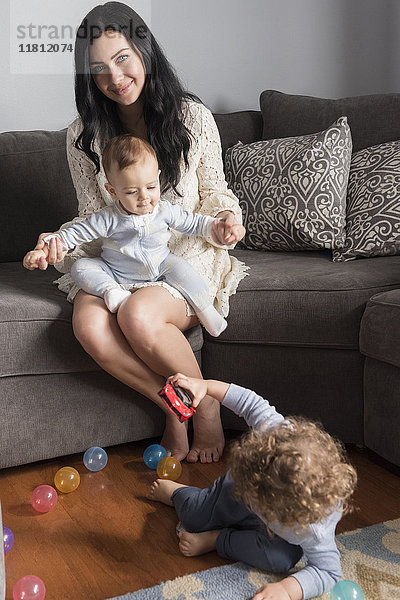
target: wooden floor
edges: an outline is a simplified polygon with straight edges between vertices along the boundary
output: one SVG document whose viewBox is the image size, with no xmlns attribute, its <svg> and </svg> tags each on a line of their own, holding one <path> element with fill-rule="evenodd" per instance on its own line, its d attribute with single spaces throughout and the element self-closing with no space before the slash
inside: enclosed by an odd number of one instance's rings
<svg viewBox="0 0 400 600">
<path fill-rule="evenodd" d="M 82 456 L 78 455 L 0 471 L 0 498 L 2 503 L 4 524 L 13 530 L 16 544 L 6 557 L 7 600 L 12 600 L 12 587 L 18 579 L 27 574 L 34 574 L 42 578 L 47 588 L 46 600 L 102 600 L 154 585 L 175 577 L 227 563 L 214 553 L 195 558 L 185 558 L 179 554 L 175 532 L 176 518 L 174 509 L 145 499 L 146 490 L 155 476 L 142 462 L 142 453 L 150 441 L 142 443 L 118 446 L 108 449 L 109 461 L 105 469 L 97 473 L 89 473 L 82 464 Z M 370 461 L 365 450 L 349 448 L 350 457 L 359 474 L 359 484 L 355 498 L 357 510 L 339 523 L 338 533 L 400 517 L 400 477 Z M 77 490 L 69 494 L 60 494 L 57 506 L 48 514 L 38 514 L 29 504 L 30 493 L 38 484 L 53 484 L 54 473 L 63 465 L 74 466 L 81 473 L 81 484 Z M 209 465 L 191 465 L 184 463 L 180 483 L 205 487 L 226 470 L 227 452 L 221 463 Z"/>
</svg>

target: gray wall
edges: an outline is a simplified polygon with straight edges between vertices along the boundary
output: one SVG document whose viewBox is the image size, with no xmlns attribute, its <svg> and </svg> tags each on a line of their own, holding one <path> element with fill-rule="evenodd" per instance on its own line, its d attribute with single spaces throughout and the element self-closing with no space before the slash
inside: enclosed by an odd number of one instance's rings
<svg viewBox="0 0 400 600">
<path fill-rule="evenodd" d="M 259 93 L 264 89 L 276 89 L 286 92 L 331 97 L 400 91 L 400 0 L 126 0 L 133 7 L 141 8 L 153 32 L 187 87 L 199 96 L 214 111 L 224 112 L 249 108 L 257 110 Z M 0 130 L 27 129 L 58 129 L 67 125 L 75 116 L 72 67 L 56 69 L 61 56 L 36 56 L 44 70 L 35 63 L 30 69 L 26 67 L 31 57 L 19 55 L 23 73 L 18 73 L 12 62 L 3 60 L 1 68 L 2 98 L 0 117 Z M 52 23 L 58 17 L 76 27 L 80 18 L 98 2 L 86 0 L 29 0 L 30 7 L 35 6 L 41 22 Z M 17 44 L 34 40 L 16 40 L 15 21 L 0 41 L 1 57 L 14 56 Z M 3 1 L 0 7 L 0 19 L 8 24 L 22 0 Z"/>
</svg>

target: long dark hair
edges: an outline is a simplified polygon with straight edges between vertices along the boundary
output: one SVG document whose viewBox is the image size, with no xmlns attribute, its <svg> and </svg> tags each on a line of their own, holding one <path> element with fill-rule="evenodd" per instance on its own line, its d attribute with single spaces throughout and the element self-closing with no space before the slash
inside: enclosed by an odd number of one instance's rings
<svg viewBox="0 0 400 600">
<path fill-rule="evenodd" d="M 126 38 L 136 53 L 142 56 L 146 78 L 143 92 L 143 116 L 147 130 L 148 140 L 155 150 L 161 171 L 161 184 L 163 193 L 170 188 L 180 195 L 176 188 L 180 178 L 180 163 L 182 156 L 188 168 L 188 154 L 191 143 L 191 135 L 182 122 L 182 102 L 186 99 L 199 100 L 196 96 L 185 91 L 174 70 L 144 21 L 132 8 L 120 2 L 108 2 L 92 9 L 84 19 L 77 31 L 75 49 L 75 96 L 77 108 L 83 124 L 83 128 L 74 145 L 86 154 L 94 164 L 97 174 L 100 169 L 100 159 L 93 147 L 94 138 L 98 137 L 103 145 L 107 139 L 125 132 L 118 114 L 116 103 L 104 95 L 97 87 L 92 77 L 89 66 L 89 45 L 105 31 L 112 30 L 122 33 Z"/>
</svg>

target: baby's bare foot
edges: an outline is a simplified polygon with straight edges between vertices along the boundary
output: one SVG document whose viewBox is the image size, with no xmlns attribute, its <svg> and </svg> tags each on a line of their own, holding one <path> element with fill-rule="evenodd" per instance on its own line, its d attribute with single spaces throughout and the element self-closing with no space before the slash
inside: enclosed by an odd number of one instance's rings
<svg viewBox="0 0 400 600">
<path fill-rule="evenodd" d="M 207 553 L 216 549 L 216 540 L 221 530 L 213 530 L 211 531 L 197 533 L 183 532 L 178 533 L 180 539 L 179 544 L 179 549 L 184 556 L 196 556 Z"/>
<path fill-rule="evenodd" d="M 152 483 L 146 496 L 151 500 L 158 501 L 170 506 L 173 506 L 173 503 L 171 499 L 173 492 L 177 489 L 181 487 L 188 487 L 170 480 L 157 479 Z"/>
<path fill-rule="evenodd" d="M 184 423 L 180 423 L 178 419 L 173 415 L 166 415 L 166 425 L 162 439 L 160 443 L 167 451 L 171 455 L 181 461 L 185 459 L 188 453 L 189 449 L 187 434 L 187 425 Z"/>
<path fill-rule="evenodd" d="M 192 446 L 190 451 L 186 458 L 188 463 L 193 463 L 199 460 L 202 463 L 218 462 L 223 452 L 225 441 L 220 416 L 220 407 L 219 402 L 207 395 L 202 401 L 196 414 L 193 418 L 194 433 Z"/>
</svg>

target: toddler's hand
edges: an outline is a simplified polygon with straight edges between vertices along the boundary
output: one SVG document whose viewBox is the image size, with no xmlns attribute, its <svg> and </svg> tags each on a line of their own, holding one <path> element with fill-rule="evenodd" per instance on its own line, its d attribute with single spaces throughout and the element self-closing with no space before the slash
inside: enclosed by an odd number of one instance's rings
<svg viewBox="0 0 400 600">
<path fill-rule="evenodd" d="M 224 217 L 219 220 L 214 222 L 212 228 L 212 237 L 215 242 L 222 245 L 230 245 L 239 241 L 243 238 L 246 232 L 244 227 L 236 222 L 235 216 L 231 213 L 227 213 Z"/>
<path fill-rule="evenodd" d="M 252 600 L 291 600 L 291 597 L 284 587 L 280 582 L 277 582 L 264 585 L 258 590 Z"/>
<path fill-rule="evenodd" d="M 225 244 L 229 245 L 235 243 L 239 241 L 245 236 L 246 230 L 242 225 L 236 223 L 230 226 L 225 225 L 225 230 L 224 234 L 225 238 Z"/>
<path fill-rule="evenodd" d="M 193 406 L 195 409 L 206 394 L 207 396 L 207 383 L 202 379 L 188 377 L 180 373 L 177 373 L 167 379 L 173 383 L 173 384 L 183 388 L 189 392 L 193 400 Z"/>
<path fill-rule="evenodd" d="M 34 249 L 36 250 L 29 251 L 25 256 L 23 260 L 23 266 L 29 270 L 33 270 L 39 268 L 42 258 L 46 259 L 47 254 L 42 250 L 38 250 Z"/>
</svg>

